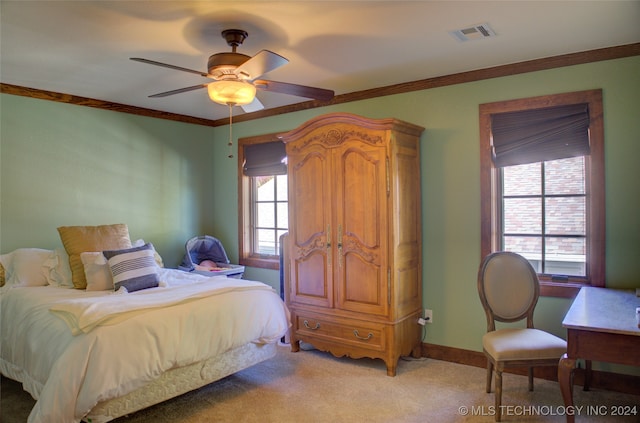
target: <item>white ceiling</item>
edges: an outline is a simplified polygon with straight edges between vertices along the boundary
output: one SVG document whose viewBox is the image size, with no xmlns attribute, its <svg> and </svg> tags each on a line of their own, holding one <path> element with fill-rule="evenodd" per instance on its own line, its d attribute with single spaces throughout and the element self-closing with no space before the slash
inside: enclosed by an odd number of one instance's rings
<svg viewBox="0 0 640 423">
<path fill-rule="evenodd" d="M 534 59 L 613 46 L 640 42 L 640 1 L 253 1 L 0 1 L 0 82 L 208 119 L 219 119 L 228 115 L 228 109 L 209 100 L 205 89 L 162 98 L 147 98 L 152 94 L 211 81 L 195 75 L 131 61 L 129 57 L 141 57 L 205 72 L 209 54 L 231 51 L 219 33 L 224 29 L 237 28 L 247 31 L 250 35 L 238 51 L 250 55 L 267 48 L 289 59 L 289 63 L 263 76 L 267 79 L 330 89 L 340 94 Z M 462 42 L 448 32 L 487 22 L 496 33 L 496 37 Z M 276 93 L 258 93 L 267 109 L 308 100 Z"/>
</svg>

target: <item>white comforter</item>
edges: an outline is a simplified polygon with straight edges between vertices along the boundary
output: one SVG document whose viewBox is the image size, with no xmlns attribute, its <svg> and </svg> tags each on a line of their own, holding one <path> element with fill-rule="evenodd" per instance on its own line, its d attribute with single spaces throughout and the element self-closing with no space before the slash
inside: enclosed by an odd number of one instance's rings
<svg viewBox="0 0 640 423">
<path fill-rule="evenodd" d="M 289 325 L 289 314 L 283 302 L 269 286 L 260 283 L 223 277 L 207 277 L 163 268 L 160 279 L 168 286 L 124 294 L 46 287 L 13 288 L 3 291 L 1 299 L 1 332 L 0 371 L 6 376 L 22 382 L 24 387 L 37 401 L 29 417 L 29 423 L 77 422 L 99 402 L 121 396 L 142 386 L 169 369 L 198 362 L 249 342 L 267 343 L 275 342 L 285 334 Z M 141 304 L 133 308 L 119 306 L 128 298 Z M 106 303 L 110 305 L 94 307 L 86 300 L 94 298 L 96 304 Z M 116 308 L 117 314 L 104 313 L 107 308 Z M 160 301 L 154 306 L 150 300 L 151 296 Z M 63 317 L 52 312 L 55 307 Z M 203 290 L 204 285 L 215 289 Z"/>
</svg>

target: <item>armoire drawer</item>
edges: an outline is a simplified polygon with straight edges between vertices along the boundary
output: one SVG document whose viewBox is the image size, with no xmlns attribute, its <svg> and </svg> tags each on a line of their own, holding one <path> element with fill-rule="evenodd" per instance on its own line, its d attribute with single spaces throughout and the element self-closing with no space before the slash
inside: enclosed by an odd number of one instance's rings
<svg viewBox="0 0 640 423">
<path fill-rule="evenodd" d="M 331 340 L 337 342 L 353 345 L 365 346 L 371 349 L 382 350 L 385 344 L 383 327 L 374 325 L 370 323 L 364 325 L 360 322 L 346 320 L 342 321 L 335 321 L 316 316 L 311 316 L 297 315 L 296 322 L 296 332 L 301 336 L 309 336 Z"/>
</svg>

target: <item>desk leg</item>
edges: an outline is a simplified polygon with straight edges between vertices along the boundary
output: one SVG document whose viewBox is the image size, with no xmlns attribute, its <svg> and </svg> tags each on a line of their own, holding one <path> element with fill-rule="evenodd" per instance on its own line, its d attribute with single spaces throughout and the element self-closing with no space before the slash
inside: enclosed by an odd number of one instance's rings
<svg viewBox="0 0 640 423">
<path fill-rule="evenodd" d="M 575 359 L 568 358 L 567 354 L 564 354 L 559 361 L 558 370 L 558 380 L 564 402 L 565 408 L 573 408 L 573 372 L 575 367 L 576 361 Z M 571 413 L 566 413 L 566 423 L 575 423 L 575 416 Z"/>
<path fill-rule="evenodd" d="M 588 391 L 590 390 L 590 386 L 592 373 L 592 361 L 590 360 L 585 360 L 585 379 L 583 389 L 584 391 Z"/>
</svg>

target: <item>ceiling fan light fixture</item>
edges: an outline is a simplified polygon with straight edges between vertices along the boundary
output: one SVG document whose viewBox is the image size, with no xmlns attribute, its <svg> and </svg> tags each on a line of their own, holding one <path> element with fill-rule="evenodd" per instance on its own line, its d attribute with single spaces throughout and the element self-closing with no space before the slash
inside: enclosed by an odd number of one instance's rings
<svg viewBox="0 0 640 423">
<path fill-rule="evenodd" d="M 227 105 L 243 105 L 250 104 L 254 100 L 256 93 L 256 87 L 248 82 L 237 80 L 220 80 L 208 84 L 208 93 L 211 100 L 217 103 Z"/>
</svg>

